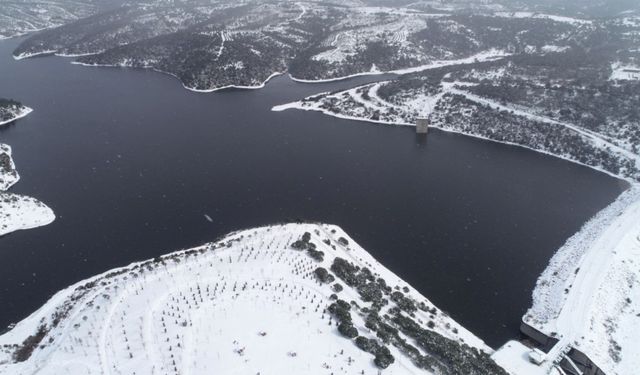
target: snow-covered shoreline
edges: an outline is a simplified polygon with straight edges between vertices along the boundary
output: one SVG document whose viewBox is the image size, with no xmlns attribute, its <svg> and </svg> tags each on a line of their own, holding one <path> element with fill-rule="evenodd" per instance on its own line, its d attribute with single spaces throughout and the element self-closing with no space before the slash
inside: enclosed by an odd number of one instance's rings
<svg viewBox="0 0 640 375">
<path fill-rule="evenodd" d="M 35 57 L 42 56 L 52 55 L 56 53 L 58 51 L 56 50 L 45 50 L 47 51 L 43 51 L 32 53 L 22 53 L 18 55 L 12 55 L 15 61 L 16 60 L 17 61 Z"/>
<path fill-rule="evenodd" d="M 582 259 L 589 249 L 590 244 L 594 243 L 614 221 L 622 215 L 624 211 L 640 198 L 640 185 L 635 184 L 620 195 L 616 200 L 599 212 L 583 225 L 581 229 L 567 240 L 551 259 L 548 266 L 540 276 L 533 294 L 533 304 L 523 319 L 526 323 L 538 328 L 542 328 L 559 315 L 566 298 L 564 291 L 567 285 L 570 285 L 575 277 L 574 271 L 579 268 L 576 260 Z"/>
<path fill-rule="evenodd" d="M 629 374 L 640 366 L 640 349 L 637 338 L 640 333 L 640 323 L 637 318 L 640 311 L 635 303 L 640 297 L 640 269 L 635 263 L 640 255 L 640 184 L 634 184 L 611 204 L 591 219 L 555 253 L 548 266 L 539 278 L 532 294 L 534 303 L 523 318 L 524 322 L 550 337 L 556 337 L 583 352 L 608 374 Z"/>
<path fill-rule="evenodd" d="M 10 119 L 4 121 L 0 121 L 0 126 L 8 124 L 20 119 L 26 116 L 32 112 L 33 112 L 33 109 L 25 106 L 25 107 L 21 108 L 23 109 L 17 113 Z"/>
<path fill-rule="evenodd" d="M 277 112 L 281 112 L 290 109 L 294 109 L 313 112 L 319 112 L 329 116 L 341 119 L 363 122 L 385 125 L 412 126 L 416 126 L 414 124 L 399 122 L 394 122 L 381 120 L 377 120 L 369 119 L 361 117 L 345 115 L 332 112 L 325 109 L 304 106 L 299 103 L 301 102 L 292 102 L 294 103 L 289 103 L 272 107 L 272 111 Z"/>
<path fill-rule="evenodd" d="M 297 78 L 289 73 L 289 78 L 294 82 L 311 84 L 318 83 L 326 83 L 337 82 L 363 76 L 396 75 L 402 75 L 450 66 L 471 64 L 481 62 L 494 61 L 510 56 L 506 52 L 494 49 L 491 49 L 465 58 L 452 60 L 439 60 L 426 64 L 418 66 L 398 69 L 389 71 L 383 71 L 376 69 L 366 72 L 362 72 L 340 77 L 312 80 Z M 286 72 L 274 72 L 261 83 L 256 85 L 236 85 L 232 84 L 208 89 L 199 89 L 188 86 L 175 74 L 148 66 L 136 67 L 125 63 L 121 64 L 109 64 L 87 63 L 72 60 L 71 64 L 88 67 L 130 68 L 135 69 L 144 69 L 153 71 L 171 76 L 179 80 L 183 88 L 193 92 L 204 93 L 210 93 L 227 89 L 241 89 L 252 90 L 264 88 L 272 78 L 286 74 Z M 78 57 L 95 55 L 101 52 L 94 52 L 82 54 L 65 54 L 59 53 L 55 50 L 51 50 L 30 54 L 22 54 L 13 56 L 15 60 L 20 60 L 43 55 L 54 55 L 60 57 Z"/>
<path fill-rule="evenodd" d="M 228 85 L 215 88 L 211 89 L 197 89 L 188 87 L 183 84 L 184 88 L 190 91 L 201 93 L 209 93 L 229 89 L 235 89 L 254 90 L 261 89 L 265 87 L 272 78 L 285 74 L 281 72 L 274 72 L 268 77 L 260 84 L 251 86 L 235 85 Z"/>
<path fill-rule="evenodd" d="M 72 54 L 68 54 L 62 53 L 57 50 L 48 50 L 44 51 L 30 53 L 23 53 L 16 55 L 12 55 L 14 60 L 18 61 L 41 56 L 51 56 L 51 55 L 59 57 L 72 58 L 80 57 L 89 56 L 95 55 L 103 52 L 104 51 L 82 53 Z"/>
<path fill-rule="evenodd" d="M 0 237 L 15 231 L 35 228 L 49 224 L 55 220 L 55 215 L 51 209 L 41 202 L 34 198 L 7 192 L 7 190 L 17 183 L 20 179 L 13 161 L 11 148 L 7 145 L 0 143 Z"/>
<path fill-rule="evenodd" d="M 599 167 L 581 162 L 572 158 L 567 155 L 558 154 L 513 142 L 498 140 L 470 132 L 466 132 L 432 124 L 428 127 L 449 133 L 462 135 L 473 138 L 505 145 L 523 148 L 529 150 L 546 155 L 550 156 L 583 166 L 617 179 L 623 180 L 631 184 L 636 182 L 628 177 L 618 175 Z M 392 121 L 376 120 L 362 117 L 345 115 L 332 112 L 328 110 L 320 108 L 305 106 L 299 101 L 273 106 L 271 111 L 279 112 L 291 109 L 316 112 L 333 117 L 346 120 L 364 122 L 374 124 L 392 126 L 404 126 L 415 127 L 415 123 L 410 123 L 399 121 Z M 322 95 L 321 93 L 312 96 Z"/>
<path fill-rule="evenodd" d="M 6 192 L 21 179 L 16 169 L 12 154 L 11 146 L 0 143 L 0 236 L 19 230 L 31 229 L 49 224 L 55 220 L 55 216 L 52 210 L 46 205 L 34 198 Z M 33 109 L 23 106 L 21 112 L 5 123 L 12 122 L 29 114 Z"/>
<path fill-rule="evenodd" d="M 369 303 L 362 299 L 364 291 L 344 284 L 338 264 L 352 264 L 362 271 L 366 268 L 393 291 L 393 301 L 379 313 L 408 317 L 404 313 L 388 310 L 399 302 L 404 310 L 409 300 L 422 306 L 414 311 L 416 323 L 424 330 L 442 335 L 442 339 L 468 352 L 474 362 L 481 355 L 490 367 L 488 354 L 493 351 L 479 339 L 439 310 L 423 296 L 378 262 L 337 226 L 322 224 L 284 224 L 234 232 L 216 242 L 115 269 L 77 283 L 55 294 L 45 305 L 0 337 L 0 369 L 0 374 L 20 375 L 37 371 L 41 374 L 108 374 L 112 368 L 143 374 L 173 371 L 193 373 L 228 372 L 231 368 L 242 373 L 277 373 L 316 374 L 340 370 L 344 374 L 376 374 L 379 370 L 372 357 L 336 328 L 338 318 L 328 306 L 338 299 L 351 301 L 352 324 L 364 342 L 375 339 L 375 326 L 365 325 Z M 384 374 L 420 374 L 425 372 L 395 345 L 388 345 L 389 352 L 394 358 Z M 38 336 L 39 343 L 34 344 L 26 338 Z M 428 356 L 421 348 L 417 354 Z M 403 335 L 412 345 L 414 340 Z M 335 281 L 343 286 L 329 285 Z"/>
<path fill-rule="evenodd" d="M 391 74 L 400 75 L 407 74 L 456 65 L 463 65 L 489 61 L 495 61 L 509 56 L 507 52 L 491 49 L 465 58 L 453 60 L 440 60 L 427 64 L 414 67 L 405 68 L 388 71 L 374 70 L 366 72 L 362 72 L 340 77 L 312 80 L 297 78 L 289 73 L 289 78 L 294 82 L 311 84 L 320 83 L 327 83 L 343 81 L 353 78 L 367 76 L 375 76 Z M 72 61 L 71 64 L 89 67 L 135 68 L 151 70 L 160 73 L 169 75 L 179 80 L 183 87 L 189 91 L 201 93 L 209 93 L 229 89 L 243 89 L 252 90 L 264 88 L 269 81 L 273 78 L 284 74 L 287 72 L 274 72 L 265 80 L 260 84 L 247 86 L 245 85 L 228 85 L 207 89 L 198 89 L 185 85 L 176 74 L 150 67 L 136 67 L 125 64 L 94 64 Z M 16 58 L 19 59 L 31 57 L 42 54 L 55 54 L 56 56 L 71 57 L 75 57 L 72 55 L 66 55 L 56 54 L 54 50 L 33 55 Z M 93 55 L 96 53 L 88 53 L 85 55 Z M 80 54 L 76 56 L 84 56 Z"/>
<path fill-rule="evenodd" d="M 533 304 L 523 318 L 524 324 L 558 341 L 548 352 L 533 352 L 530 346 L 515 340 L 510 341 L 493 353 L 492 358 L 505 369 L 519 375 L 564 375 L 556 366 L 571 349 L 578 349 L 583 354 L 602 371 L 609 375 L 626 375 L 634 373 L 640 367 L 640 349 L 637 338 L 640 334 L 640 310 L 636 302 L 640 297 L 640 268 L 636 265 L 640 251 L 640 184 L 634 183 L 612 203 L 592 218 L 556 252 L 539 278 L 532 294 Z M 531 361 L 531 354 L 540 360 L 540 365 Z"/>
<path fill-rule="evenodd" d="M 243 85 L 228 85 L 206 89 L 198 89 L 185 85 L 179 77 L 175 74 L 154 68 L 149 66 L 139 67 L 132 66 L 125 64 L 92 64 L 76 61 L 72 61 L 70 64 L 88 67 L 101 67 L 114 68 L 137 69 L 141 69 L 148 70 L 171 76 L 179 81 L 183 88 L 193 92 L 202 93 L 210 93 L 230 89 L 234 89 L 255 90 L 264 88 L 272 78 L 285 74 L 282 72 L 275 72 L 270 75 L 260 84 L 247 86 Z"/>
</svg>

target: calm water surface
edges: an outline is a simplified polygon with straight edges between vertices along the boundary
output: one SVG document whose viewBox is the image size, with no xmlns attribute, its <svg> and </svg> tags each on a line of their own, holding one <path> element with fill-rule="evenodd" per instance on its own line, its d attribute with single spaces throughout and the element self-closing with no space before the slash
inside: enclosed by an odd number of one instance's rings
<svg viewBox="0 0 640 375">
<path fill-rule="evenodd" d="M 385 126 L 337 119 L 315 113 L 299 111 L 271 112 L 270 107 L 319 92 L 344 88 L 366 80 L 314 85 L 294 83 L 284 76 L 273 80 L 265 89 L 201 94 L 186 91 L 174 78 L 150 71 L 73 66 L 65 58 L 47 57 L 17 62 L 10 55 L 18 40 L 0 41 L 0 97 L 14 97 L 36 110 L 17 124 L 0 129 L 0 141 L 11 145 L 22 180 L 11 191 L 37 197 L 53 208 L 59 218 L 49 226 L 0 237 L 0 328 L 21 319 L 42 305 L 53 293 L 77 281 L 118 266 L 210 241 L 232 230 L 298 219 L 337 223 L 382 262 L 493 347 L 516 335 L 520 318 L 529 305 L 532 287 L 555 250 L 591 216 L 612 201 L 624 188 L 619 181 L 589 169 L 531 151 L 437 131 L 431 132 L 425 143 L 416 139 L 413 128 Z"/>
</svg>

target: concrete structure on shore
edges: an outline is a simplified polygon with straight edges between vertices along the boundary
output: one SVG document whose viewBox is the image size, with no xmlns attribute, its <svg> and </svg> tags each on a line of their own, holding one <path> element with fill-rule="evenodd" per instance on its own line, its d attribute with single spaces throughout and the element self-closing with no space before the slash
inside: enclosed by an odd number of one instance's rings
<svg viewBox="0 0 640 375">
<path fill-rule="evenodd" d="M 427 134 L 428 132 L 429 120 L 426 118 L 418 118 L 416 121 L 416 133 L 419 134 Z"/>
<path fill-rule="evenodd" d="M 536 344 L 541 351 L 545 353 L 544 361 L 552 362 L 554 366 L 559 367 L 565 374 L 572 375 L 606 375 L 589 357 L 579 350 L 572 347 L 570 343 L 563 342 L 563 340 L 554 337 L 550 337 L 527 324 L 522 321 L 520 329 L 521 333 L 531 342 Z"/>
</svg>

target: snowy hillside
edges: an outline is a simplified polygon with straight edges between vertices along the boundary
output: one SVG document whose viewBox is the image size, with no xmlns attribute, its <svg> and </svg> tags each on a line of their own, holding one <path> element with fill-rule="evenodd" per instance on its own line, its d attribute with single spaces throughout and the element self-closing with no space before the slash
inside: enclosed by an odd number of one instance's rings
<svg viewBox="0 0 640 375">
<path fill-rule="evenodd" d="M 255 374 L 378 374 L 382 368 L 385 374 L 507 374 L 488 357 L 491 349 L 379 263 L 336 226 L 317 224 L 287 224 L 235 232 L 214 243 L 110 271 L 62 290 L 39 310 L 0 338 L 0 374 L 116 374 L 199 374 L 222 373 Z"/>
<path fill-rule="evenodd" d="M 49 0 L 45 1 L 33 0 L 3 0 L 0 9 L 0 40 L 21 35 L 40 30 L 54 27 L 88 16 L 99 9 L 92 0 Z"/>
<path fill-rule="evenodd" d="M 504 7 L 480 2 L 466 4 L 473 12 L 463 11 L 465 4 L 451 4 L 443 8 L 427 2 L 393 6 L 384 2 L 354 1 L 335 3 L 311 1 L 228 1 L 189 0 L 181 1 L 131 2 L 112 11 L 99 13 L 34 35 L 22 42 L 14 52 L 15 58 L 22 59 L 44 54 L 55 54 L 74 57 L 82 65 L 149 68 L 176 76 L 186 88 L 201 91 L 210 91 L 227 87 L 261 87 L 272 75 L 287 71 L 298 80 L 321 81 L 360 74 L 393 71 L 408 72 L 415 68 L 432 65 L 436 62 L 466 59 L 498 50 L 511 54 L 541 52 L 565 47 L 579 30 L 594 28 L 590 21 L 530 12 L 506 12 Z"/>
</svg>

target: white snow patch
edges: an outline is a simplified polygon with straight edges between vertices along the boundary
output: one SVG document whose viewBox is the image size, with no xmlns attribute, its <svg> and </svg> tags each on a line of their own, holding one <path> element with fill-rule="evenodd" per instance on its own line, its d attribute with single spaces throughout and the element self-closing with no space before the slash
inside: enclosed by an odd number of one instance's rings
<svg viewBox="0 0 640 375">
<path fill-rule="evenodd" d="M 613 63 L 611 67 L 612 73 L 609 79 L 613 81 L 620 80 L 640 80 L 640 66 L 636 65 L 623 64 L 618 62 L 619 63 Z"/>
<path fill-rule="evenodd" d="M 324 83 L 344 80 L 355 77 L 376 75 L 389 74 L 396 74 L 400 75 L 405 74 L 424 71 L 449 66 L 470 64 L 479 62 L 499 60 L 510 55 L 503 51 L 495 49 L 491 49 L 465 58 L 452 60 L 437 60 L 430 63 L 414 67 L 400 69 L 388 71 L 381 71 L 376 68 L 374 71 L 362 72 L 340 77 L 325 79 L 310 80 L 297 78 L 290 75 L 291 79 L 297 82 L 304 83 Z"/>
<path fill-rule="evenodd" d="M 583 19 L 554 15 L 534 12 L 519 11 L 515 12 L 497 12 L 493 14 L 498 17 L 515 18 L 530 18 L 547 19 L 563 23 L 568 23 L 574 25 L 578 25 L 591 24 L 592 21 Z"/>
<path fill-rule="evenodd" d="M 45 50 L 47 51 L 43 51 L 32 53 L 22 53 L 17 55 L 13 55 L 14 60 L 21 60 L 33 57 L 53 54 L 57 52 L 57 50 Z"/>
<path fill-rule="evenodd" d="M 438 60 L 431 63 L 410 68 L 396 70 L 386 73 L 405 74 L 419 72 L 427 70 L 449 66 L 458 65 L 470 64 L 479 62 L 492 61 L 500 59 L 509 56 L 510 54 L 504 51 L 496 49 L 491 49 L 465 58 L 452 60 Z"/>
<path fill-rule="evenodd" d="M 546 45 L 545 45 L 543 47 L 542 45 L 541 51 L 544 53 L 548 53 L 563 52 L 570 48 L 569 46 Z"/>
</svg>

